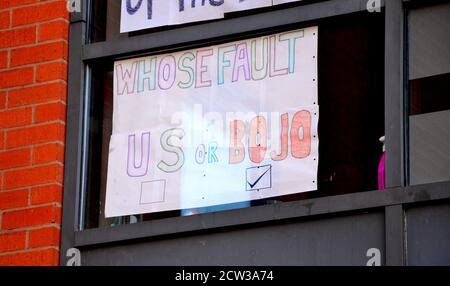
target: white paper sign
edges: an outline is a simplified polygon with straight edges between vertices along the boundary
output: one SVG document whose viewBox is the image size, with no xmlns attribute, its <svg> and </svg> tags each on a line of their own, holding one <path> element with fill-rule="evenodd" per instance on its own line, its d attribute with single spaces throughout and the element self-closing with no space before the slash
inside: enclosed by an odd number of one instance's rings
<svg viewBox="0 0 450 286">
<path fill-rule="evenodd" d="M 126 32 L 135 31 L 148 28 L 169 25 L 170 21 L 170 14 L 172 10 L 172 1 L 162 0 L 145 1 L 141 0 L 122 0 L 121 13 L 121 26 L 120 31 L 121 33 Z"/>
<path fill-rule="evenodd" d="M 301 0 L 122 0 L 121 19 L 121 26 L 120 31 L 121 33 L 168 25 L 172 25 L 185 23 L 223 18 L 225 13 L 258 8 L 281 4 L 290 2 L 303 1 Z"/>
<path fill-rule="evenodd" d="M 170 54 L 157 55 L 114 62 L 114 97 L 113 130 L 110 142 L 105 215 L 109 217 L 172 210 L 198 208 L 254 200 L 308 191 L 317 190 L 318 144 L 318 127 L 319 109 L 317 103 L 317 26 L 305 29 Z"/>
<path fill-rule="evenodd" d="M 265 7 L 272 6 L 272 0 L 243 0 L 245 1 L 239 0 L 228 0 L 224 2 L 224 12 L 226 13 L 230 12 L 247 10 Z"/>
<path fill-rule="evenodd" d="M 277 5 L 287 3 L 295 2 L 302 1 L 300 0 L 273 0 L 273 5 Z"/>
</svg>

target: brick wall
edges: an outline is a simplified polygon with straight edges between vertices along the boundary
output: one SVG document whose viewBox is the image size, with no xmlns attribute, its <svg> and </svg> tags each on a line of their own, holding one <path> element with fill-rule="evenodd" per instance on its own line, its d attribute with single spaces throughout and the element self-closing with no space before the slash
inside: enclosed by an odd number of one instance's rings
<svg viewBox="0 0 450 286">
<path fill-rule="evenodd" d="M 67 66 L 69 14 L 66 9 L 66 0 L 0 0 L 0 265 L 57 265 L 59 253 L 64 152 L 67 84 Z"/>
</svg>

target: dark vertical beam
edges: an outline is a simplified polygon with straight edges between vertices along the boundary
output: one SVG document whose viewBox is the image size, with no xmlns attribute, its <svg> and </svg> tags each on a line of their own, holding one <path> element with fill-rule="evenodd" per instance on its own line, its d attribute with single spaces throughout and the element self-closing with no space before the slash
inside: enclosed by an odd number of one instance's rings
<svg viewBox="0 0 450 286">
<path fill-rule="evenodd" d="M 386 187 L 396 187 L 405 185 L 404 142 L 404 114 L 403 81 L 403 68 L 404 64 L 403 49 L 403 43 L 404 33 L 402 0 L 390 0 L 385 2 L 385 105 L 386 159 Z"/>
<path fill-rule="evenodd" d="M 405 171 L 405 123 L 404 116 L 405 112 L 403 79 L 404 55 L 404 16 L 402 0 L 390 0 L 385 2 L 385 110 L 386 154 L 386 187 L 406 186 Z M 402 205 L 385 206 L 385 230 L 386 248 L 385 261 L 387 266 L 402 265 L 405 263 L 404 238 L 404 217 Z"/>
<path fill-rule="evenodd" d="M 82 47 L 85 42 L 87 11 L 86 9 L 88 0 L 82 0 L 82 12 L 75 12 L 71 13 L 70 33 L 69 42 L 69 58 L 67 107 L 66 128 L 64 179 L 63 206 L 62 219 L 60 257 L 60 265 L 66 265 L 67 258 L 66 255 L 68 249 L 73 247 L 75 239 L 75 231 L 78 230 L 79 218 L 79 193 L 81 189 L 81 162 L 83 122 L 83 109 L 85 78 L 84 72 L 85 68 L 82 59 Z"/>
<path fill-rule="evenodd" d="M 386 254 L 385 256 L 386 266 L 400 266 L 405 265 L 405 223 L 405 219 L 403 207 L 400 203 L 399 205 L 385 206 L 385 244 Z"/>
</svg>

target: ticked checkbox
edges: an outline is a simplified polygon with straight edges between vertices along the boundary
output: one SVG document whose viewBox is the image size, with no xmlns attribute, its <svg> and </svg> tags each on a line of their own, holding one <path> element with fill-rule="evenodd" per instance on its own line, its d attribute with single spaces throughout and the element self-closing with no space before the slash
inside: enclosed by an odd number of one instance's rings
<svg viewBox="0 0 450 286">
<path fill-rule="evenodd" d="M 272 186 L 272 166 L 270 165 L 265 165 L 261 166 L 253 167 L 246 169 L 246 190 L 248 191 L 252 191 L 271 188 Z"/>
</svg>

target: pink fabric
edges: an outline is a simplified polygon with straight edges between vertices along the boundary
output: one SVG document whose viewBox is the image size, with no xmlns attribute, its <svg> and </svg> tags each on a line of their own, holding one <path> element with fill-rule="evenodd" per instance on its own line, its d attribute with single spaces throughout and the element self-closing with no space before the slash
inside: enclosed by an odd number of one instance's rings
<svg viewBox="0 0 450 286">
<path fill-rule="evenodd" d="M 378 190 L 382 190 L 385 189 L 385 153 L 383 153 L 380 159 L 379 165 L 378 168 Z"/>
</svg>

